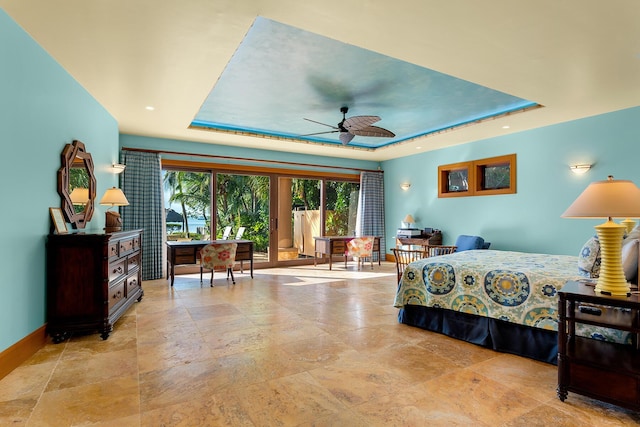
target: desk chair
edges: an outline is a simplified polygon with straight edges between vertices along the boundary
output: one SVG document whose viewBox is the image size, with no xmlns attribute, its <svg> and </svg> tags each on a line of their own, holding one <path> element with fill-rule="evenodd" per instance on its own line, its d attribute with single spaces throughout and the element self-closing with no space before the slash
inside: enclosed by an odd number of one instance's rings
<svg viewBox="0 0 640 427">
<path fill-rule="evenodd" d="M 203 279 L 203 269 L 206 268 L 211 270 L 210 286 L 213 287 L 213 276 L 215 270 L 222 271 L 227 271 L 227 280 L 231 276 L 232 282 L 235 286 L 235 280 L 233 274 L 233 269 L 235 262 L 235 258 L 237 247 L 237 243 L 212 243 L 204 246 L 201 250 L 200 277 L 202 285 Z"/>
<path fill-rule="evenodd" d="M 405 269 L 407 265 L 414 261 L 428 257 L 429 255 L 428 251 L 420 249 L 410 249 L 392 248 L 393 254 L 394 254 L 397 272 L 397 280 L 399 284 L 402 277 Z"/>
<path fill-rule="evenodd" d="M 436 245 L 430 246 L 432 245 L 428 245 L 424 248 L 429 257 L 442 255 L 449 254 L 453 253 L 457 251 L 457 246 Z"/>
<path fill-rule="evenodd" d="M 362 237 L 357 237 L 347 242 L 347 245 L 345 257 L 345 269 L 347 265 L 347 255 L 351 255 L 353 258 L 357 258 L 357 264 L 359 270 L 361 263 L 364 263 L 364 258 L 369 258 L 371 265 L 371 269 L 373 269 L 373 255 L 374 237 L 370 236 L 366 236 Z"/>
</svg>

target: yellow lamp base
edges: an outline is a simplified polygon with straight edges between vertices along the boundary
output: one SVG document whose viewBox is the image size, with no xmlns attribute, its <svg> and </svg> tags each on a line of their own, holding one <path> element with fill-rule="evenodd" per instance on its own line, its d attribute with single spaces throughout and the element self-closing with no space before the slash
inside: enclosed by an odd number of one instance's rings
<svg viewBox="0 0 640 427">
<path fill-rule="evenodd" d="M 630 295 L 630 286 L 627 282 L 624 273 L 622 265 L 622 241 L 625 231 L 625 226 L 609 220 L 608 221 L 595 227 L 600 244 L 601 254 L 601 263 L 600 272 L 595 291 L 604 294 L 621 296 Z"/>
<path fill-rule="evenodd" d="M 627 234 L 631 232 L 635 226 L 636 224 L 637 223 L 633 220 L 628 218 L 622 221 L 621 220 L 621 224 L 625 226 Z"/>
</svg>

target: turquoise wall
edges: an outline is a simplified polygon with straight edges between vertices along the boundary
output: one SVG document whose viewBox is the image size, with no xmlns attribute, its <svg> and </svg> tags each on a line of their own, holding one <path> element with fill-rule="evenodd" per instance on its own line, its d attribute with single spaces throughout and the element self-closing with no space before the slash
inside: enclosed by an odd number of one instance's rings
<svg viewBox="0 0 640 427">
<path fill-rule="evenodd" d="M 118 134 L 117 123 L 80 85 L 0 8 L 0 134 L 3 162 L 0 172 L 3 184 L 2 195 L 4 206 L 0 211 L 0 221 L 3 231 L 0 241 L 0 269 L 2 276 L 0 283 L 0 350 L 4 350 L 45 324 L 45 242 L 50 226 L 49 207 L 60 207 L 60 199 L 57 193 L 57 172 L 61 165 L 60 155 L 65 145 L 76 139 L 83 141 L 93 158 L 96 171 L 98 199 L 109 186 L 118 184 L 116 177 L 108 171 L 108 167 L 118 156 Z M 104 209 L 98 205 L 89 227 L 104 228 Z"/>
<path fill-rule="evenodd" d="M 120 145 L 124 148 L 133 148 L 185 153 L 190 153 L 264 160 L 279 162 L 296 163 L 306 164 L 301 166 L 277 164 L 266 162 L 250 162 L 239 160 L 210 158 L 195 156 L 188 156 L 162 155 L 166 159 L 176 159 L 200 162 L 209 162 L 219 164 L 252 164 L 256 166 L 270 168 L 283 168 L 305 170 L 315 170 L 323 172 L 349 173 L 353 174 L 358 172 L 347 168 L 352 168 L 364 170 L 376 170 L 380 167 L 380 163 L 376 162 L 298 154 L 293 153 L 218 145 L 130 135 L 122 134 L 120 138 Z M 336 169 L 315 168 L 308 166 L 308 164 L 330 166 Z"/>
<path fill-rule="evenodd" d="M 385 175 L 386 229 L 387 239 L 392 239 L 406 214 L 413 214 L 417 227 L 431 227 L 443 229 L 444 244 L 453 244 L 459 234 L 480 235 L 492 243 L 491 249 L 577 255 L 583 243 L 595 233 L 593 226 L 604 221 L 560 218 L 561 214 L 592 181 L 605 180 L 611 174 L 617 179 L 629 179 L 640 185 L 640 170 L 637 165 L 640 154 L 640 107 L 620 111 L 546 127 L 383 162 Z M 517 153 L 517 193 L 512 195 L 437 198 L 437 170 L 440 165 L 492 157 L 512 153 Z M 584 175 L 573 175 L 567 166 L 577 163 L 592 163 L 592 169 Z M 400 184 L 407 181 L 412 184 L 408 191 L 400 190 Z"/>
</svg>

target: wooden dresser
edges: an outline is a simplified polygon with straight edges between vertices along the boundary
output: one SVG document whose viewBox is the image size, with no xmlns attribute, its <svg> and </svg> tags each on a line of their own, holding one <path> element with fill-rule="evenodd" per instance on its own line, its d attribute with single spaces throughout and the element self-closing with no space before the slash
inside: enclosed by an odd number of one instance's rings
<svg viewBox="0 0 640 427">
<path fill-rule="evenodd" d="M 103 339 L 107 339 L 115 323 L 133 303 L 142 299 L 143 291 L 141 286 L 142 230 L 135 230 L 112 233 L 77 232 L 66 234 L 50 234 L 47 240 L 47 333 L 51 335 L 54 343 L 58 343 L 66 339 L 71 332 L 100 332 Z"/>
</svg>

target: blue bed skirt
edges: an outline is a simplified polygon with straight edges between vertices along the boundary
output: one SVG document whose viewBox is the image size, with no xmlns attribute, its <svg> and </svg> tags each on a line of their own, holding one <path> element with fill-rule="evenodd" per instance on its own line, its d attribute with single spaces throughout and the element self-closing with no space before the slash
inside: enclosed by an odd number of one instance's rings
<svg viewBox="0 0 640 427">
<path fill-rule="evenodd" d="M 399 312 L 398 319 L 400 323 L 436 332 L 498 351 L 517 355 L 552 364 L 557 364 L 558 340 L 556 331 L 548 330 L 521 325 L 501 320 L 444 309 L 414 305 L 405 305 Z"/>
</svg>

